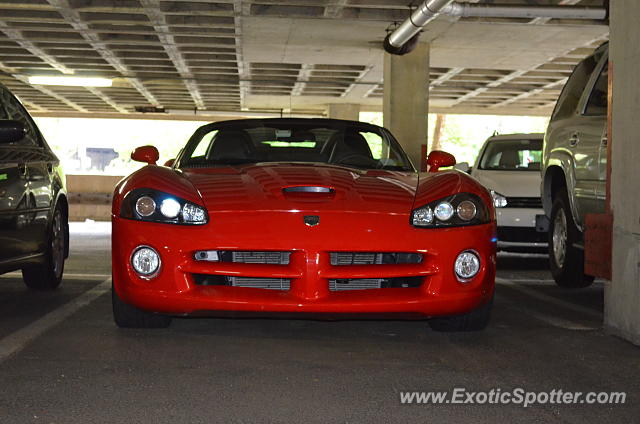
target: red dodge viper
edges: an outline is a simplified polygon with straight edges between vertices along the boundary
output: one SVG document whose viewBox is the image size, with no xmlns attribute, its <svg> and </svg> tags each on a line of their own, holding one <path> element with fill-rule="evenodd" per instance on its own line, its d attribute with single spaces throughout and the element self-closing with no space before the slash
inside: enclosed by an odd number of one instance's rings
<svg viewBox="0 0 640 424">
<path fill-rule="evenodd" d="M 167 327 L 174 316 L 286 316 L 336 319 L 365 317 L 428 318 L 432 329 L 453 331 L 480 330 L 488 324 L 494 291 L 496 231 L 495 214 L 491 194 L 464 172 L 438 169 L 456 164 L 452 155 L 434 150 L 427 159 L 430 173 L 417 173 L 398 143 L 386 129 L 364 123 L 338 120 L 285 118 L 229 121 L 204 125 L 195 132 L 175 160 L 157 167 L 158 150 L 151 146 L 139 147 L 131 158 L 148 164 L 116 185 L 112 208 L 113 314 L 118 327 Z"/>
</svg>

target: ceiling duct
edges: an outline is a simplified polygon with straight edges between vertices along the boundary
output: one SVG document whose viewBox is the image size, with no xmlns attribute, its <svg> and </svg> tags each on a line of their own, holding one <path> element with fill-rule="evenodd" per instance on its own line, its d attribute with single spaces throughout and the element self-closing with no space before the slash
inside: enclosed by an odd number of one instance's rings
<svg viewBox="0 0 640 424">
<path fill-rule="evenodd" d="M 443 15 L 461 18 L 470 17 L 497 18 L 522 18 L 531 19 L 540 18 L 586 20 L 604 20 L 608 18 L 608 12 L 605 7 L 563 6 L 549 6 L 531 5 L 527 6 L 513 5 L 485 4 L 458 3 L 451 0 L 425 0 L 406 20 L 385 38 L 384 45 L 384 50 L 391 54 L 402 55 L 408 53 L 414 49 L 418 41 L 419 34 L 424 27 L 438 16 Z"/>
</svg>

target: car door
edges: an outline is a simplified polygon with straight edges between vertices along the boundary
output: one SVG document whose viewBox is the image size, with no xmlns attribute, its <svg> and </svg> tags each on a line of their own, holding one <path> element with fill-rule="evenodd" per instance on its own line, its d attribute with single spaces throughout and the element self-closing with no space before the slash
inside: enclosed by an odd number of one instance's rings
<svg viewBox="0 0 640 424">
<path fill-rule="evenodd" d="M 25 136 L 21 141 L 5 146 L 5 155 L 12 160 L 6 162 L 11 169 L 11 181 L 7 180 L 7 185 L 12 187 L 12 194 L 5 200 L 5 218 L 9 220 L 8 231 L 4 237 L 8 243 L 5 248 L 7 257 L 23 256 L 43 251 L 47 241 L 48 224 L 52 201 L 54 194 L 51 188 L 51 174 L 53 170 L 53 161 L 55 157 L 44 145 L 37 127 L 27 112 L 17 99 L 3 87 L 1 93 L 2 107 L 7 118 L 21 122 L 26 130 Z"/>
<path fill-rule="evenodd" d="M 604 55 L 588 84 L 581 102 L 580 117 L 580 126 L 577 130 L 578 143 L 575 149 L 574 156 L 580 157 L 580 161 L 576 160 L 576 177 L 580 173 L 576 193 L 582 216 L 591 213 L 602 213 L 604 209 L 604 198 L 605 184 L 601 161 L 602 146 L 606 146 L 606 135 L 608 98 L 608 57 Z"/>
</svg>

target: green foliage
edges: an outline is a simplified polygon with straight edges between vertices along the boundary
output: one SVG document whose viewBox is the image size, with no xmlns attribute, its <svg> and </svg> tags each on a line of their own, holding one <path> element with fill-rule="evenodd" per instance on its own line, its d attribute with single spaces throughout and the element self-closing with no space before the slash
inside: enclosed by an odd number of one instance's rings
<svg viewBox="0 0 640 424">
<path fill-rule="evenodd" d="M 500 134 L 544 132 L 548 123 L 548 118 L 544 117 L 518 116 L 472 115 L 458 115 L 448 114 L 446 118 L 441 139 L 442 149 L 455 155 L 458 162 L 465 162 L 474 163 L 481 147 L 487 138 L 496 133 Z M 382 126 L 382 113 L 376 112 L 364 112 L 360 114 L 362 121 Z M 431 143 L 436 117 L 430 114 L 428 119 L 429 125 L 429 146 Z"/>
</svg>

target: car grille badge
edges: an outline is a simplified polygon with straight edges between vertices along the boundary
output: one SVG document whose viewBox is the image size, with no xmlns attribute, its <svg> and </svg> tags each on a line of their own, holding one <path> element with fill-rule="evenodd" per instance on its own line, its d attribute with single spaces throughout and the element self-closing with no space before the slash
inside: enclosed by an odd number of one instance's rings
<svg viewBox="0 0 640 424">
<path fill-rule="evenodd" d="M 320 217 L 315 215 L 308 215 L 303 217 L 304 222 L 307 226 L 312 227 L 317 226 L 320 222 Z"/>
</svg>

